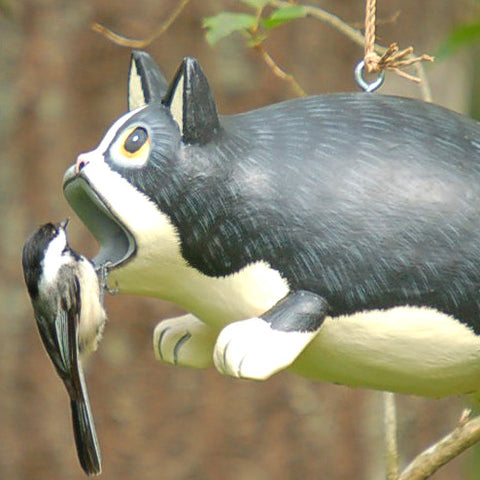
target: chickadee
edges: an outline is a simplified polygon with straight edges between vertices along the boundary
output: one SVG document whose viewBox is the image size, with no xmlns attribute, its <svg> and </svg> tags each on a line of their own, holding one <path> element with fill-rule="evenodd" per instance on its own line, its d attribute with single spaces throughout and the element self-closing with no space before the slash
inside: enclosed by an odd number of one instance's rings
<svg viewBox="0 0 480 480">
<path fill-rule="evenodd" d="M 39 332 L 46 350 L 66 388 L 70 397 L 74 434 L 79 460 L 84 471 L 89 475 L 101 474 L 101 457 L 82 368 L 81 360 L 96 349 L 104 328 L 106 316 L 102 303 L 103 295 L 93 264 L 85 257 L 75 252 L 69 247 L 66 232 L 68 220 L 55 224 L 48 222 L 31 235 L 24 245 L 22 261 L 25 281 L 30 295 Z"/>
</svg>

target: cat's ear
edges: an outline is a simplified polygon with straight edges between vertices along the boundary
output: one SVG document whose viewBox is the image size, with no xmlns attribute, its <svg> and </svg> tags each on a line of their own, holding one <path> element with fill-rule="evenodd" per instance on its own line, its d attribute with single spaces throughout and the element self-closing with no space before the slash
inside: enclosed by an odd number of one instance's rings
<svg viewBox="0 0 480 480">
<path fill-rule="evenodd" d="M 128 107 L 130 111 L 148 104 L 154 102 L 160 103 L 167 91 L 168 87 L 168 83 L 157 65 L 149 54 L 143 51 L 132 51 L 129 73 L 128 90 Z"/>
<path fill-rule="evenodd" d="M 191 57 L 187 57 L 183 61 L 172 82 L 163 103 L 169 108 L 173 117 L 180 129 L 184 143 L 189 144 L 204 144 L 208 142 L 218 134 L 220 127 L 215 101 L 206 77 L 197 60 Z"/>
</svg>

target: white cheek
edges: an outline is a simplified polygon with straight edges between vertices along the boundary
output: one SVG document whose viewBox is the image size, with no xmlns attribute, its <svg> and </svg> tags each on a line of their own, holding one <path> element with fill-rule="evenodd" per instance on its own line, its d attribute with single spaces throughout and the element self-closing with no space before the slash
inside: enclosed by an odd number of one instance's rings
<svg viewBox="0 0 480 480">
<path fill-rule="evenodd" d="M 127 113 L 121 117 L 111 126 L 98 146 L 94 151 L 98 151 L 102 156 L 106 153 L 112 143 L 113 140 L 118 132 L 129 119 L 134 115 L 146 107 L 144 106 L 132 111 Z"/>
<path fill-rule="evenodd" d="M 66 234 L 61 230 L 57 237 L 49 244 L 43 260 L 43 275 L 42 280 L 48 285 L 55 281 L 58 271 L 64 264 L 68 263 L 69 256 L 62 255 L 63 250 L 67 244 Z"/>
</svg>

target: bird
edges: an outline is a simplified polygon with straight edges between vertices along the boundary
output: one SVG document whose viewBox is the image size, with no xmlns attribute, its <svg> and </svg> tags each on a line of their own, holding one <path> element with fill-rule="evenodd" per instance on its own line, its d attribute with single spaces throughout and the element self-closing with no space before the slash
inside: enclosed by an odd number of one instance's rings
<svg viewBox="0 0 480 480">
<path fill-rule="evenodd" d="M 71 413 L 77 453 L 81 466 L 87 475 L 97 475 L 101 473 L 101 455 L 83 371 L 82 362 L 89 354 L 95 351 L 102 336 L 106 319 L 101 284 L 93 264 L 89 259 L 70 248 L 67 236 L 68 219 L 58 223 L 47 223 L 39 227 L 25 242 L 22 255 L 22 263 L 25 282 L 30 296 L 39 333 L 46 351 L 65 386 L 70 398 Z"/>
</svg>

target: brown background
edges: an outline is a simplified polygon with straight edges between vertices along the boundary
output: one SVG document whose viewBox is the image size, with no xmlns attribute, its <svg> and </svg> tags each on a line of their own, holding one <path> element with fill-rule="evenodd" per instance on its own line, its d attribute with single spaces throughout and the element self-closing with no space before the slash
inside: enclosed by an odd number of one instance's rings
<svg viewBox="0 0 480 480">
<path fill-rule="evenodd" d="M 84 478 L 76 459 L 66 395 L 40 344 L 21 277 L 20 254 L 24 238 L 40 223 L 72 215 L 61 193 L 62 174 L 79 152 L 94 147 L 109 124 L 124 110 L 129 51 L 113 45 L 88 29 L 91 22 L 96 20 L 118 31 L 137 37 L 148 35 L 177 5 L 173 0 L 87 0 L 0 0 L 0 221 L 2 238 L 0 244 L 0 480 Z M 98 353 L 91 360 L 87 375 L 103 455 L 104 479 L 202 479 L 253 480 L 310 478 L 321 479 L 383 479 L 381 394 L 313 382 L 282 373 L 266 383 L 232 380 L 211 371 L 193 371 L 155 363 L 151 347 L 152 328 L 160 318 L 179 314 L 177 307 L 158 301 L 117 296 L 108 299 L 110 322 Z M 205 43 L 200 19 L 236 4 L 232 1 L 194 0 L 171 29 L 149 49 L 170 78 L 185 54 L 198 57 L 208 75 L 221 113 L 238 112 L 292 97 L 289 87 L 274 77 L 254 52 L 245 48 L 241 37 L 233 37 L 212 48 Z M 355 90 L 351 69 L 362 56 L 362 49 L 318 21 L 307 19 L 279 29 L 267 43 L 270 52 L 311 93 Z M 467 0 L 379 0 L 379 18 L 387 18 L 400 8 L 402 13 L 396 23 L 379 26 L 379 38 L 386 44 L 397 40 L 401 46 L 415 45 L 417 51 L 434 53 L 452 27 L 478 13 Z M 464 399 L 431 400 L 404 396 L 398 398 L 402 463 L 454 426 L 464 404 Z M 475 56 L 470 50 L 429 68 L 435 101 L 459 110 L 468 110 L 475 79 Z M 362 0 L 311 1 L 359 26 L 363 17 Z M 480 473 L 469 475 L 471 456 L 465 454 L 436 475 L 436 480 L 478 478 Z M 96 247 L 84 226 L 74 217 L 71 233 L 73 246 L 91 255 Z M 384 91 L 418 96 L 418 88 L 390 75 Z"/>
</svg>

